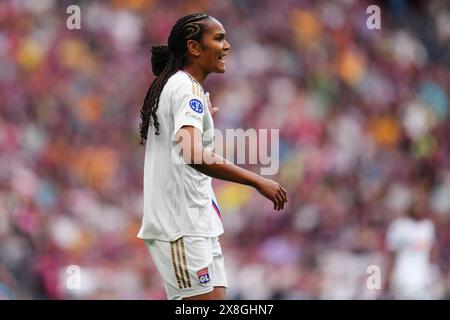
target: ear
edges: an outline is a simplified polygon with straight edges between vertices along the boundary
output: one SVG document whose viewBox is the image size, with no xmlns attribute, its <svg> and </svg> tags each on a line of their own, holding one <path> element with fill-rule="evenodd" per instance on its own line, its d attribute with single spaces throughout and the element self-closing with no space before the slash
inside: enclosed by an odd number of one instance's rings
<svg viewBox="0 0 450 320">
<path fill-rule="evenodd" d="M 195 57 L 197 57 L 199 56 L 201 51 L 200 49 L 200 45 L 198 41 L 194 40 L 188 40 L 187 43 L 187 47 L 188 53 L 189 53 Z"/>
</svg>

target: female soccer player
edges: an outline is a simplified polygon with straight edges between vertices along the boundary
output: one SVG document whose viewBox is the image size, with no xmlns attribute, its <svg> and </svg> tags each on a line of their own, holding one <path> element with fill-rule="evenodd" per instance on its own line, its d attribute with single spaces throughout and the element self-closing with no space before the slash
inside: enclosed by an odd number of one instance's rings
<svg viewBox="0 0 450 320">
<path fill-rule="evenodd" d="M 286 190 L 279 184 L 232 164 L 213 152 L 213 125 L 212 114 L 218 110 L 212 107 L 208 94 L 204 94 L 203 83 L 210 73 L 225 73 L 225 58 L 230 48 L 223 25 L 214 18 L 206 14 L 192 14 L 179 19 L 171 30 L 167 46 L 152 47 L 152 71 L 156 77 L 149 88 L 140 113 L 142 121 L 140 127 L 141 145 L 146 140 L 144 172 L 144 215 L 138 237 L 144 240 L 157 269 L 163 279 L 168 299 L 224 299 L 227 284 L 221 247 L 218 238 L 223 232 L 220 212 L 211 184 L 212 177 L 254 187 L 264 196 L 274 203 L 274 209 L 282 210 L 287 199 Z"/>
</svg>

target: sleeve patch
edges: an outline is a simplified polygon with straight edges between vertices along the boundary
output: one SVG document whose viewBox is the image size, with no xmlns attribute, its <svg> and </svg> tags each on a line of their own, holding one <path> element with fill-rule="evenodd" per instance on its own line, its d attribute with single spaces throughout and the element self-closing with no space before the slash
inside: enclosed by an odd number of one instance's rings
<svg viewBox="0 0 450 320">
<path fill-rule="evenodd" d="M 201 102 L 197 99 L 191 99 L 189 102 L 189 106 L 190 106 L 192 110 L 198 113 L 202 113 L 203 111 L 203 106 Z"/>
</svg>

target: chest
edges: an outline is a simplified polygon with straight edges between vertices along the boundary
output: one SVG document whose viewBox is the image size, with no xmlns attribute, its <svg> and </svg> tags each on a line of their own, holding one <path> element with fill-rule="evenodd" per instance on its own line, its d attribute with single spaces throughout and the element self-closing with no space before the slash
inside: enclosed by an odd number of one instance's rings
<svg viewBox="0 0 450 320">
<path fill-rule="evenodd" d="M 425 252 L 431 249 L 433 239 L 433 235 L 428 225 L 422 224 L 406 224 L 400 231 L 399 239 L 401 243 L 401 247 L 416 252 Z"/>
</svg>

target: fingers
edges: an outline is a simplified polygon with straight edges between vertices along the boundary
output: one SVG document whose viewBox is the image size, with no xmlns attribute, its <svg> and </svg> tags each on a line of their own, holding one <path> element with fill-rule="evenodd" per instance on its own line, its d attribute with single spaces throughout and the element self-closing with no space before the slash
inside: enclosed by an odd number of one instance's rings
<svg viewBox="0 0 450 320">
<path fill-rule="evenodd" d="M 284 209 L 284 203 L 286 202 L 281 193 L 277 193 L 277 195 L 276 193 L 273 200 L 272 200 L 274 204 L 274 210 L 278 210 L 277 211 Z"/>
<path fill-rule="evenodd" d="M 284 205 L 288 202 L 288 198 L 286 189 L 279 184 L 273 181 L 266 179 L 263 184 L 259 185 L 258 191 L 267 198 L 272 201 L 274 206 L 274 210 L 278 211 L 284 209 Z"/>
<path fill-rule="evenodd" d="M 212 104 L 210 99 L 210 95 L 208 91 L 206 94 L 208 106 L 211 110 L 212 108 Z"/>
<path fill-rule="evenodd" d="M 208 106 L 209 109 L 212 116 L 214 116 L 219 110 L 219 108 L 215 107 L 213 107 L 211 102 L 209 92 L 207 92 L 206 95 Z"/>
<path fill-rule="evenodd" d="M 283 200 L 283 202 L 288 202 L 287 197 L 287 192 L 285 190 L 281 189 L 279 192 L 279 193 Z"/>
<path fill-rule="evenodd" d="M 288 202 L 287 191 L 285 188 L 280 185 L 280 187 L 284 196 L 285 202 Z"/>
<path fill-rule="evenodd" d="M 278 205 L 277 211 L 278 210 L 280 210 L 284 208 L 284 200 L 282 196 L 280 195 L 282 194 L 277 194 L 276 197 Z"/>
<path fill-rule="evenodd" d="M 277 194 L 275 194 L 273 200 L 272 200 L 274 204 L 274 210 L 279 211 L 281 207 L 282 200 L 281 197 Z"/>
<path fill-rule="evenodd" d="M 212 104 L 210 100 L 209 93 L 208 91 L 206 94 L 206 97 L 209 110 L 212 111 Z"/>
<path fill-rule="evenodd" d="M 274 197 L 274 210 L 278 210 L 277 211 L 284 209 L 284 204 L 288 201 L 287 196 L 287 192 L 285 188 L 284 188 L 280 185 L 279 184 L 276 193 Z"/>
</svg>

